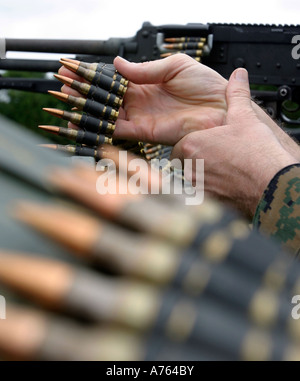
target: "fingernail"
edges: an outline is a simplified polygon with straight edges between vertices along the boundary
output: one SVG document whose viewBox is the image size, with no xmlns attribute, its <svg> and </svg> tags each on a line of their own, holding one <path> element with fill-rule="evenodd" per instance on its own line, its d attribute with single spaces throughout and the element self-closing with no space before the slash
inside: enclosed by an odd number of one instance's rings
<svg viewBox="0 0 300 381">
<path fill-rule="evenodd" d="M 115 57 L 124 62 L 128 62 L 126 59 L 120 56 Z"/>
<path fill-rule="evenodd" d="M 240 68 L 241 69 L 237 69 L 235 73 L 235 79 L 240 82 L 248 82 L 248 73 L 246 69 Z"/>
</svg>

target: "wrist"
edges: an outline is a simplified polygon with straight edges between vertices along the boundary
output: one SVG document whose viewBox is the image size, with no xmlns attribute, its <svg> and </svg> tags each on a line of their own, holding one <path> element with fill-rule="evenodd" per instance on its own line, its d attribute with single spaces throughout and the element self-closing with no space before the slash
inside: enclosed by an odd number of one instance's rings
<svg viewBox="0 0 300 381">
<path fill-rule="evenodd" d="M 250 199 L 251 203 L 249 206 L 249 214 L 251 218 L 254 216 L 257 206 L 266 189 L 274 177 L 284 169 L 300 162 L 298 160 L 287 152 L 285 151 L 280 153 L 277 152 L 276 156 L 268 158 L 268 163 L 262 164 L 262 162 L 259 166 L 264 169 L 256 176 L 255 186 L 256 184 L 256 189 L 255 196 Z"/>
</svg>

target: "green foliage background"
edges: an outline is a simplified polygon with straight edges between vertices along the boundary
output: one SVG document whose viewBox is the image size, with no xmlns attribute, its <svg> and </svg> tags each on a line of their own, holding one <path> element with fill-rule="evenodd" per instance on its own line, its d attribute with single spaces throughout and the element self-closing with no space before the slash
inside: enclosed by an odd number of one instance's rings
<svg viewBox="0 0 300 381">
<path fill-rule="evenodd" d="M 48 94 L 44 94 L 27 91 L 11 90 L 0 90 L 1 91 L 7 91 L 8 98 L 10 99 L 8 103 L 0 99 L 0 113 L 18 123 L 49 140 L 56 143 L 63 144 L 68 144 L 72 143 L 68 140 L 42 130 L 38 128 L 38 125 L 52 125 L 64 127 L 67 127 L 67 122 L 59 118 L 53 116 L 42 110 L 43 107 L 63 109 L 70 110 L 70 106 L 60 101 Z M 45 73 L 29 72 L 6 71 L 1 77 L 38 78 L 45 78 Z"/>
</svg>

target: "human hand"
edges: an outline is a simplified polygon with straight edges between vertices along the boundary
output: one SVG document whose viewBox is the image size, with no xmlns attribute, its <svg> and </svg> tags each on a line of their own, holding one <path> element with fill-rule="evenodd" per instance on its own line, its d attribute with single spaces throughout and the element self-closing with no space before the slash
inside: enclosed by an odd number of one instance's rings
<svg viewBox="0 0 300 381">
<path fill-rule="evenodd" d="M 188 134 L 174 147 L 172 158 L 204 159 L 205 167 L 205 192 L 218 198 L 233 204 L 247 216 L 252 217 L 263 192 L 274 175 L 283 168 L 299 161 L 284 146 L 270 127 L 261 121 L 258 117 L 251 101 L 247 70 L 238 68 L 231 76 L 226 91 L 226 97 L 228 109 L 224 125 L 209 129 Z M 193 181 L 197 174 L 193 172 Z"/>
<path fill-rule="evenodd" d="M 197 62 L 187 55 L 181 54 L 176 55 L 157 61 L 142 63 L 131 63 L 118 57 L 114 61 L 114 65 L 119 72 L 130 81 L 124 100 L 124 108 L 120 110 L 120 114 L 116 124 L 116 129 L 114 133 L 115 138 L 127 139 L 174 145 L 184 136 L 189 133 L 201 129 L 210 128 L 223 123 L 226 112 L 225 90 L 227 81 L 215 71 Z M 63 67 L 59 69 L 59 74 L 83 81 L 80 77 Z M 61 91 L 77 96 L 81 96 L 78 92 L 64 85 Z"/>
<path fill-rule="evenodd" d="M 158 61 L 137 64 L 128 62 L 118 57 L 114 60 L 115 68 L 131 81 L 129 88 L 125 97 L 124 108 L 120 110 L 120 114 L 114 136 L 118 138 L 135 140 L 174 145 L 184 136 L 193 131 L 211 128 L 223 123 L 227 107 L 225 99 L 225 91 L 228 82 L 212 69 L 198 63 L 186 55 L 178 54 Z M 258 105 L 252 102 L 252 107 L 260 121 L 269 126 L 285 148 L 289 152 L 300 160 L 300 152 L 298 144 L 291 139 Z M 80 81 L 87 82 L 63 66 L 58 73 Z M 64 84 L 61 91 L 77 96 L 83 96 Z M 76 126 L 69 123 L 70 127 L 77 128 Z"/>
</svg>

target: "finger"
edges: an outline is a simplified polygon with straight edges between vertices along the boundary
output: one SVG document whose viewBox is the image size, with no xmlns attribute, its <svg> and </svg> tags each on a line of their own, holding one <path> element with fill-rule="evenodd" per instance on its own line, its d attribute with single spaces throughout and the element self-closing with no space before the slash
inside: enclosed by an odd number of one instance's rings
<svg viewBox="0 0 300 381">
<path fill-rule="evenodd" d="M 74 129 L 79 130 L 80 128 L 76 125 L 70 122 L 68 122 L 67 127 L 71 129 Z"/>
<path fill-rule="evenodd" d="M 117 139 L 126 139 L 136 141 L 148 141 L 149 137 L 145 134 L 143 129 L 136 125 L 135 123 L 118 118 L 116 122 L 116 127 L 114 132 L 113 137 Z"/>
<path fill-rule="evenodd" d="M 175 144 L 172 151 L 170 156 L 170 160 L 175 159 L 179 159 L 183 161 L 185 157 L 186 158 L 192 158 L 193 154 L 197 148 L 197 147 L 201 145 L 201 135 L 205 136 L 205 131 L 196 131 L 190 133 L 186 135 Z"/>
<path fill-rule="evenodd" d="M 119 114 L 118 118 L 121 119 L 125 119 L 126 115 L 126 113 L 124 109 L 123 108 L 122 106 L 119 110 Z"/>
<path fill-rule="evenodd" d="M 252 111 L 250 90 L 249 86 L 248 77 L 248 73 L 246 69 L 240 68 L 232 73 L 229 80 L 226 90 L 226 97 L 228 108 L 228 115 L 233 116 L 236 112 L 239 116 L 242 109 L 244 111 L 250 110 Z"/>
<path fill-rule="evenodd" d="M 159 60 L 141 63 L 133 63 L 126 60 L 118 56 L 114 59 L 114 64 L 117 70 L 125 77 L 129 80 L 137 84 L 156 84 L 166 82 L 170 80 L 185 68 L 191 65 L 198 64 L 192 58 L 186 55 L 182 54 L 177 54 L 172 56 Z"/>
<path fill-rule="evenodd" d="M 63 85 L 61 88 L 61 92 L 63 92 L 63 93 L 77 97 L 85 98 L 87 97 L 77 91 L 66 85 Z"/>
</svg>

